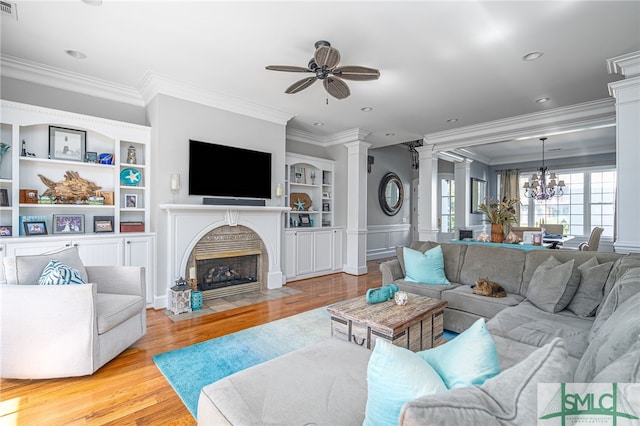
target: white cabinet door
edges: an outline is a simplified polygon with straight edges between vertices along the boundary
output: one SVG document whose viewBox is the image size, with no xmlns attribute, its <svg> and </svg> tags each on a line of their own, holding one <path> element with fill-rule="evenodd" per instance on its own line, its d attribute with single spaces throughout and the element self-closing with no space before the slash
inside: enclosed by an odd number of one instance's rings
<svg viewBox="0 0 640 426">
<path fill-rule="evenodd" d="M 287 282 L 295 278 L 297 274 L 297 257 L 296 259 L 297 251 L 297 232 L 293 231 L 286 231 L 284 235 L 284 272 Z"/>
<path fill-rule="evenodd" d="M 330 272 L 333 268 L 333 230 L 327 230 L 325 231 L 318 231 L 314 232 L 314 257 L 315 259 L 314 272 L 322 272 L 326 271 Z"/>
<path fill-rule="evenodd" d="M 141 266 L 145 268 L 146 298 L 147 304 L 152 304 L 154 300 L 155 266 L 155 238 L 152 236 L 145 236 L 141 237 L 125 237 L 124 242 L 124 257 L 126 266 Z"/>
<path fill-rule="evenodd" d="M 48 239 L 45 241 L 25 241 L 13 243 L 13 242 L 7 244 L 7 256 L 39 255 L 51 251 L 59 250 L 72 245 L 71 240 L 69 239 Z"/>
<path fill-rule="evenodd" d="M 78 247 L 78 251 L 84 265 L 89 266 L 98 266 L 123 265 L 123 252 L 124 250 L 122 237 L 115 237 L 111 238 L 99 237 L 101 238 L 90 239 L 74 240 L 72 243 Z"/>
<path fill-rule="evenodd" d="M 309 274 L 314 272 L 314 232 L 296 232 L 297 236 L 297 248 L 296 252 L 297 264 L 297 271 L 296 275 L 301 276 L 299 275 Z"/>
</svg>

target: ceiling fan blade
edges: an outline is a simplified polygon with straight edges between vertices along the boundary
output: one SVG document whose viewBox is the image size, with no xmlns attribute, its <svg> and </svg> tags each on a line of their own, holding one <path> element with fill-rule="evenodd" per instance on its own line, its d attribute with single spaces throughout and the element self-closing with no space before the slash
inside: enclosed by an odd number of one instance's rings
<svg viewBox="0 0 640 426">
<path fill-rule="evenodd" d="M 311 72 L 313 71 L 305 67 L 294 66 L 282 65 L 270 65 L 265 67 L 268 70 L 280 71 L 291 72 Z"/>
<path fill-rule="evenodd" d="M 371 68 L 359 66 L 342 66 L 334 69 L 333 73 L 343 79 L 348 80 L 362 81 L 375 80 L 379 78 L 380 74 L 379 70 Z"/>
<path fill-rule="evenodd" d="M 329 46 L 324 45 L 317 48 L 314 54 L 314 59 L 317 65 L 321 67 L 325 66 L 330 69 L 336 66 L 340 61 L 340 54 L 338 50 L 334 48 Z"/>
<path fill-rule="evenodd" d="M 332 96 L 338 99 L 344 99 L 350 95 L 350 90 L 346 83 L 340 79 L 335 77 L 328 77 L 327 79 L 323 80 L 323 84 L 326 91 Z"/>
<path fill-rule="evenodd" d="M 308 87 L 314 83 L 317 79 L 317 77 L 313 76 L 314 77 L 309 77 L 298 81 L 293 84 L 286 89 L 285 93 L 289 94 L 293 94 L 298 92 Z"/>
</svg>

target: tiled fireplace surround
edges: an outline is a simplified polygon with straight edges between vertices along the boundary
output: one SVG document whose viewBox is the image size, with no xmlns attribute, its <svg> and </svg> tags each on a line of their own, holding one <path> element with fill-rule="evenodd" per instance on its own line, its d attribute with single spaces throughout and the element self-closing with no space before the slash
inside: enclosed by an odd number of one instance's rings
<svg viewBox="0 0 640 426">
<path fill-rule="evenodd" d="M 284 279 L 281 266 L 283 220 L 282 215 L 288 208 L 278 207 L 229 206 L 177 204 L 167 204 L 160 206 L 168 218 L 166 222 L 169 238 L 168 251 L 168 276 L 189 278 L 189 269 L 197 265 L 196 260 L 205 258 L 216 259 L 246 255 L 257 257 L 258 270 L 255 282 L 205 291 L 205 298 L 221 297 L 246 291 L 280 288 Z M 198 271 L 197 276 L 201 278 L 204 271 Z"/>
</svg>

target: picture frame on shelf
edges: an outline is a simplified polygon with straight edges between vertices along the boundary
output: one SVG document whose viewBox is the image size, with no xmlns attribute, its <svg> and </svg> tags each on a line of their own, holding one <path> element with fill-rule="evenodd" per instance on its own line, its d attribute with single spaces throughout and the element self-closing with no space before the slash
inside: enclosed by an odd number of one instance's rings
<svg viewBox="0 0 640 426">
<path fill-rule="evenodd" d="M 299 226 L 302 227 L 309 227 L 311 226 L 311 222 L 310 215 L 308 214 L 299 214 Z"/>
<path fill-rule="evenodd" d="M 125 194 L 125 208 L 137 208 L 138 206 L 137 198 L 137 194 Z"/>
<path fill-rule="evenodd" d="M 46 225 L 46 221 L 23 221 L 24 231 L 26 236 L 41 235 L 46 235 L 48 234 Z"/>
<path fill-rule="evenodd" d="M 93 220 L 94 226 L 94 233 L 107 233 L 114 232 L 114 216 L 94 216 Z"/>
<path fill-rule="evenodd" d="M 8 207 L 9 205 L 9 199 L 8 190 L 5 188 L 0 188 L 0 207 Z"/>
<path fill-rule="evenodd" d="M 83 162 L 85 158 L 86 144 L 86 131 L 65 128 L 53 126 L 49 126 L 49 158 L 52 159 Z"/>
<path fill-rule="evenodd" d="M 90 163 L 98 163 L 98 153 L 94 151 L 87 151 L 85 154 L 85 162 Z"/>
<path fill-rule="evenodd" d="M 12 236 L 12 226 L 0 226 L 0 237 L 3 237 Z"/>
<path fill-rule="evenodd" d="M 329 192 L 323 192 L 322 194 L 322 198 L 326 199 L 330 199 L 330 196 Z"/>
<path fill-rule="evenodd" d="M 85 229 L 85 218 L 83 214 L 53 214 L 53 234 L 71 234 L 84 233 Z"/>
</svg>

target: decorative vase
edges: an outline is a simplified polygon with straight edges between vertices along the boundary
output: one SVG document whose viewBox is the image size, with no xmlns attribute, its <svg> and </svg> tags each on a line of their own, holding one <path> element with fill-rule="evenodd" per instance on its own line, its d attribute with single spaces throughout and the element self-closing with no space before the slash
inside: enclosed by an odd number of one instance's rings
<svg viewBox="0 0 640 426">
<path fill-rule="evenodd" d="M 503 225 L 498 223 L 494 223 L 492 224 L 491 225 L 491 242 L 498 243 L 502 243 L 504 240 L 504 232 Z"/>
<path fill-rule="evenodd" d="M 200 310 L 203 304 L 203 296 L 201 291 L 192 291 L 191 294 L 191 307 L 192 311 L 195 311 Z"/>
</svg>

